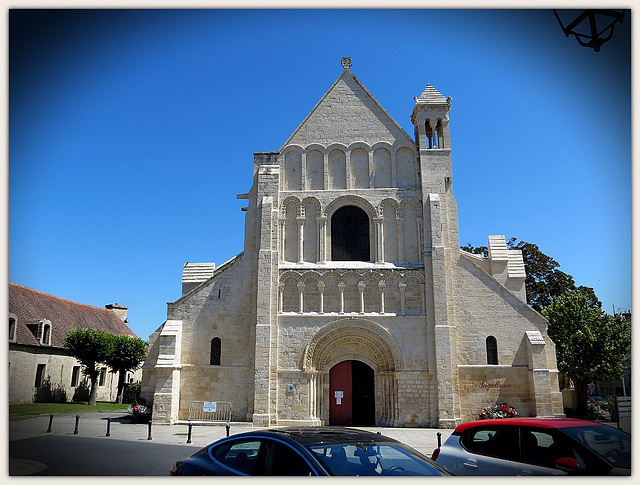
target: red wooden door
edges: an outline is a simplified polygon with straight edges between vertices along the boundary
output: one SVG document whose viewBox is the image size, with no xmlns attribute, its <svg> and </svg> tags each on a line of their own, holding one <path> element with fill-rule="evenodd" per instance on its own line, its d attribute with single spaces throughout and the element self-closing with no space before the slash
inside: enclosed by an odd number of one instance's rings
<svg viewBox="0 0 640 485">
<path fill-rule="evenodd" d="M 343 361 L 331 368 L 330 373 L 330 425 L 351 425 L 353 420 L 352 417 L 352 370 L 351 361 Z"/>
</svg>

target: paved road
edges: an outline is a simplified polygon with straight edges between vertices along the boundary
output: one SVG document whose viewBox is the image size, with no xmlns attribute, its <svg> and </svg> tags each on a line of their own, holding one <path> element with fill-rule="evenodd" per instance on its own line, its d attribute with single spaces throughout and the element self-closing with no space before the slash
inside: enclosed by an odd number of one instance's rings
<svg viewBox="0 0 640 485">
<path fill-rule="evenodd" d="M 37 475 L 148 476 L 167 475 L 169 466 L 177 459 L 185 457 L 212 442 L 226 436 L 226 427 L 218 425 L 193 425 L 189 444 L 189 429 L 186 423 L 171 425 L 151 425 L 151 431 L 147 424 L 130 424 L 122 414 L 106 413 L 89 413 L 79 415 L 76 434 L 76 415 L 55 416 L 48 431 L 50 419 L 46 416 L 9 423 L 9 475 Z M 437 446 L 437 433 L 441 433 L 443 443 L 453 430 L 426 428 L 359 428 L 377 432 L 399 440 L 429 456 Z M 249 423 L 231 423 L 229 433 L 234 434 L 257 429 Z"/>
<path fill-rule="evenodd" d="M 25 472 L 34 476 L 167 476 L 172 463 L 197 451 L 200 447 L 161 444 L 150 441 L 132 441 L 74 437 L 55 435 L 40 436 L 10 442 L 9 451 L 13 466 L 10 461 L 10 475 L 17 475 Z M 24 461 L 39 465 L 34 468 L 24 466 Z"/>
</svg>

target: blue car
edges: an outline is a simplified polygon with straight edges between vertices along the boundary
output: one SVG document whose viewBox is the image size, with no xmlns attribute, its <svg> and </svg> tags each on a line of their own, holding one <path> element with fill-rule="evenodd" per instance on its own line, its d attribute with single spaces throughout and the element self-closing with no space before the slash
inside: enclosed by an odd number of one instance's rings
<svg viewBox="0 0 640 485">
<path fill-rule="evenodd" d="M 379 434 L 356 429 L 336 427 L 302 427 L 298 428 L 284 428 L 240 433 L 220 440 L 207 446 L 189 457 L 178 461 L 171 468 L 170 475 L 269 476 L 445 476 L 451 474 L 419 452 L 396 440 Z"/>
</svg>

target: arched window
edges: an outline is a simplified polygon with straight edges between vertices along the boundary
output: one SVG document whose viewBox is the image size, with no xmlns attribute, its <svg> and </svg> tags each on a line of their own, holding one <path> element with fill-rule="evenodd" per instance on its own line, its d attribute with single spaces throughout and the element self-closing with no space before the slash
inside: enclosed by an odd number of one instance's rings
<svg viewBox="0 0 640 485">
<path fill-rule="evenodd" d="M 438 119 L 436 126 L 436 135 L 435 133 L 436 147 L 439 148 L 445 148 L 444 145 L 444 134 L 442 124 L 442 120 Z"/>
<path fill-rule="evenodd" d="M 49 324 L 43 324 L 42 344 L 45 345 L 49 345 L 50 343 L 50 334 L 51 328 Z"/>
<path fill-rule="evenodd" d="M 211 340 L 210 361 L 210 365 L 220 365 L 221 355 L 221 338 L 216 337 Z"/>
<path fill-rule="evenodd" d="M 430 120 L 427 119 L 425 122 L 426 140 L 428 150 L 429 149 L 434 148 L 433 129 L 433 128 L 430 123 Z"/>
<path fill-rule="evenodd" d="M 498 365 L 498 361 L 497 342 L 495 336 L 487 336 L 486 341 L 487 364 L 492 365 Z"/>
<path fill-rule="evenodd" d="M 10 341 L 15 341 L 16 337 L 16 320 L 13 318 L 9 318 L 9 337 Z"/>
<path fill-rule="evenodd" d="M 331 248 L 333 261 L 370 261 L 369 228 L 369 219 L 366 213 L 360 208 L 353 206 L 344 206 L 336 211 L 331 218 Z"/>
</svg>

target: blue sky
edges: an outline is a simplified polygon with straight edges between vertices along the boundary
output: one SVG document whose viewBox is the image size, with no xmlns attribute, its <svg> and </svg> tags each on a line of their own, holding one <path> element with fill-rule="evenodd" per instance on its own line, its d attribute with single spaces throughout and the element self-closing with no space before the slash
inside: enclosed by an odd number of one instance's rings
<svg viewBox="0 0 640 485">
<path fill-rule="evenodd" d="M 354 74 L 410 136 L 413 101 L 429 83 L 453 99 L 450 115 L 454 194 L 458 203 L 461 244 L 486 245 L 488 234 L 501 234 L 536 244 L 580 284 L 594 288 L 606 311 L 631 309 L 631 97 L 630 18 L 617 28 L 614 37 L 597 53 L 564 36 L 551 10 L 98 10 L 46 12 L 11 11 L 10 20 L 8 217 L 9 280 L 57 296 L 100 307 L 115 302 L 129 306 L 129 325 L 144 340 L 166 319 L 166 303 L 180 298 L 182 268 L 185 262 L 224 262 L 243 250 L 245 201 L 235 198 L 251 188 L 254 151 L 277 151 L 341 73 L 340 58 L 350 55 Z"/>
</svg>

